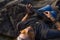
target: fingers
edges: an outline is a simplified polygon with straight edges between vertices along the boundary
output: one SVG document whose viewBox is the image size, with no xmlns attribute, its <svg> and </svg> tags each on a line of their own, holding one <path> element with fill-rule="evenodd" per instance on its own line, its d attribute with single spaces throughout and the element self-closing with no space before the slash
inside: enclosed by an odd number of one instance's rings
<svg viewBox="0 0 60 40">
<path fill-rule="evenodd" d="M 32 6 L 33 5 L 29 4 L 25 6 L 27 6 L 27 8 L 31 8 Z"/>
<path fill-rule="evenodd" d="M 26 7 L 27 9 L 31 9 L 32 7 L 32 5 L 31 4 L 27 4 Z"/>
<path fill-rule="evenodd" d="M 26 7 L 26 12 L 28 13 L 32 12 L 29 10 L 31 10 L 32 6 L 31 4 L 27 4 Z"/>
<path fill-rule="evenodd" d="M 44 12 L 44 14 L 49 18 L 52 16 L 50 12 L 48 11 Z"/>
<path fill-rule="evenodd" d="M 45 11 L 44 14 L 47 15 L 51 13 L 49 11 Z"/>
</svg>

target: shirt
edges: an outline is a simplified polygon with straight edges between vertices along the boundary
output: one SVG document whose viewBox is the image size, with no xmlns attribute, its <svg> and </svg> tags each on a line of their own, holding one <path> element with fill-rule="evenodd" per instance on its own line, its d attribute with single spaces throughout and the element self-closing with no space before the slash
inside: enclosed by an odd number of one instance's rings
<svg viewBox="0 0 60 40">
<path fill-rule="evenodd" d="M 35 34 L 35 40 L 46 40 L 53 39 L 60 38 L 60 31 L 56 29 L 57 30 L 51 29 L 41 20 L 36 19 L 38 18 L 32 18 L 30 19 L 20 26 L 23 27 L 23 29 L 27 27 L 25 26 L 31 25 L 34 30 Z M 22 26 L 22 25 L 23 25 L 24 26 Z M 56 36 L 56 34 L 57 34 L 57 35 Z"/>
</svg>

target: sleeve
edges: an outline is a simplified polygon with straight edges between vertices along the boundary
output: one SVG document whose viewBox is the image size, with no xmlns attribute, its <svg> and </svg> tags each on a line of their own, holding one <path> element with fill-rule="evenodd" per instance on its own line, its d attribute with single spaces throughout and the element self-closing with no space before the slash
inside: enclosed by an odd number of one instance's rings
<svg viewBox="0 0 60 40">
<path fill-rule="evenodd" d="M 59 38 L 60 36 L 60 31 L 59 30 L 49 29 L 46 36 L 48 38 Z"/>
<path fill-rule="evenodd" d="M 41 21 L 42 22 L 38 22 L 41 23 L 39 25 L 41 26 L 38 26 L 38 31 L 37 29 L 38 32 L 37 33 L 39 38 L 41 39 L 45 39 L 49 38 L 47 39 L 54 38 L 59 38 L 60 36 L 60 31 L 56 29 L 50 29 L 45 23 Z"/>
</svg>

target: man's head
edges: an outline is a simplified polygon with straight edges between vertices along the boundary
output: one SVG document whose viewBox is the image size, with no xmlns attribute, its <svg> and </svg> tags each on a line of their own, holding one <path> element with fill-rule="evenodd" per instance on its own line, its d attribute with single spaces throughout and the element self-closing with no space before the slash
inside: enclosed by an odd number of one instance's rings
<svg viewBox="0 0 60 40">
<path fill-rule="evenodd" d="M 19 36 L 18 35 L 18 40 L 20 38 L 26 40 L 34 40 L 35 37 L 33 28 L 30 26 L 28 26 L 28 27 L 20 31 L 21 32 Z"/>
</svg>

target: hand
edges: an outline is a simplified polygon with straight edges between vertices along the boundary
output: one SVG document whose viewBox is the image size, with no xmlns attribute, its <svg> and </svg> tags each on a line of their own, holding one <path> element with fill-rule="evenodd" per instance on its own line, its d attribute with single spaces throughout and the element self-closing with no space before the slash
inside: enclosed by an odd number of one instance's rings
<svg viewBox="0 0 60 40">
<path fill-rule="evenodd" d="M 44 12 L 44 14 L 49 18 L 53 17 L 52 16 L 50 12 L 48 11 Z"/>
<path fill-rule="evenodd" d="M 27 6 L 26 4 L 26 9 L 27 13 L 28 13 L 32 12 L 30 11 L 32 7 L 31 3 L 30 5 L 29 3 Z"/>
<path fill-rule="evenodd" d="M 45 15 L 49 18 L 50 18 L 50 20 L 54 23 L 56 23 L 56 21 L 54 17 L 53 17 L 49 11 L 44 12 Z"/>
</svg>

